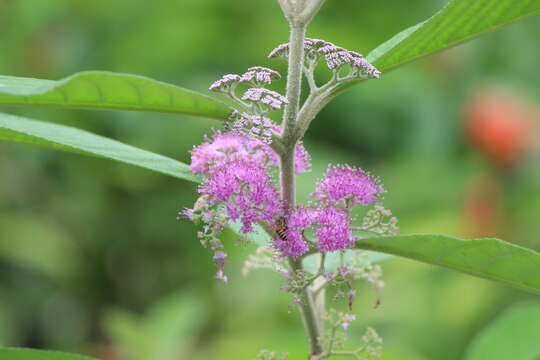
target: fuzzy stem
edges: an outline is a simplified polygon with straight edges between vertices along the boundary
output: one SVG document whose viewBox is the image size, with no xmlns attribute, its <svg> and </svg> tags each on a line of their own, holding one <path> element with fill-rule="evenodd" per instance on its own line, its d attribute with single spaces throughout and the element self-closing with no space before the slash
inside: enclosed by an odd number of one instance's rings
<svg viewBox="0 0 540 360">
<path fill-rule="evenodd" d="M 301 91 L 302 76 L 304 60 L 304 42 L 306 25 L 291 23 L 290 39 L 289 44 L 289 57 L 286 95 L 288 102 L 284 112 L 284 129 L 283 134 L 284 142 L 289 144 L 293 149 L 297 139 L 294 135 L 296 126 L 296 119 L 299 108 Z"/>
<path fill-rule="evenodd" d="M 304 60 L 304 40 L 306 24 L 300 24 L 291 22 L 291 26 L 287 86 L 286 95 L 288 102 L 284 112 L 283 127 L 283 140 L 284 150 L 280 155 L 280 170 L 282 194 L 286 215 L 295 205 L 295 148 L 298 138 L 296 137 L 297 133 L 296 122 L 300 101 L 302 76 Z M 309 338 L 310 348 L 310 359 L 316 359 L 323 351 L 320 341 L 321 334 L 319 321 L 317 316 L 312 293 L 308 286 L 302 292 L 302 301 L 299 307 L 305 328 Z M 289 263 L 292 271 L 302 271 L 302 264 L 301 259 L 289 258 Z"/>
</svg>

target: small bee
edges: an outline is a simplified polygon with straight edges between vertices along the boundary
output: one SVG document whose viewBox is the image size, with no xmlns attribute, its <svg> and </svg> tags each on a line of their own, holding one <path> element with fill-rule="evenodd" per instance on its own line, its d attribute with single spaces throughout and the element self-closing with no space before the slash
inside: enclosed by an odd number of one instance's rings
<svg viewBox="0 0 540 360">
<path fill-rule="evenodd" d="M 284 217 L 279 217 L 281 218 L 278 218 L 275 224 L 275 231 L 281 240 L 287 241 L 287 232 L 286 234 L 287 226 L 286 221 Z"/>
</svg>

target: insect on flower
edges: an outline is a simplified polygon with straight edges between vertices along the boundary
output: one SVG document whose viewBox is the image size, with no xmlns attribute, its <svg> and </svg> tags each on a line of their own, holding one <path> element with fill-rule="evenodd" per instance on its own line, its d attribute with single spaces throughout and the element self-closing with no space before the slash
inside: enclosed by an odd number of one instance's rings
<svg viewBox="0 0 540 360">
<path fill-rule="evenodd" d="M 288 240 L 286 230 L 287 232 L 287 226 L 286 222 L 285 217 L 282 217 L 278 218 L 275 224 L 275 231 L 281 240 L 287 241 Z"/>
</svg>

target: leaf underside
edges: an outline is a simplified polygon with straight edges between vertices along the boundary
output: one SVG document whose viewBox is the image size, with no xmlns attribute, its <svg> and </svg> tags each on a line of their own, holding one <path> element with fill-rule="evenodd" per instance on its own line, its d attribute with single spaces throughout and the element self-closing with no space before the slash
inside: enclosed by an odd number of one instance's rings
<svg viewBox="0 0 540 360">
<path fill-rule="evenodd" d="M 226 119 L 231 110 L 228 106 L 209 97 L 184 88 L 140 76 L 109 72 L 90 71 L 78 73 L 64 79 L 57 81 L 5 76 L 0 76 L 0 104 L 11 105 L 35 105 L 52 106 L 68 108 L 106 109 L 174 113 L 219 119 Z"/>
<path fill-rule="evenodd" d="M 540 294 L 540 253 L 497 239 L 488 238 L 467 240 L 443 235 L 422 234 L 422 235 L 386 236 L 361 239 L 356 244 L 356 248 L 391 254 L 431 264 L 438 265 L 479 277 L 500 282 L 536 294 Z"/>
<path fill-rule="evenodd" d="M 189 166 L 176 160 L 144 150 L 133 147 L 114 140 L 72 127 L 33 120 L 21 117 L 0 113 L 0 141 L 8 141 L 36 145 L 75 153 L 88 155 L 110 159 L 144 168 L 189 181 L 198 181 L 198 178 L 191 173 Z"/>
</svg>

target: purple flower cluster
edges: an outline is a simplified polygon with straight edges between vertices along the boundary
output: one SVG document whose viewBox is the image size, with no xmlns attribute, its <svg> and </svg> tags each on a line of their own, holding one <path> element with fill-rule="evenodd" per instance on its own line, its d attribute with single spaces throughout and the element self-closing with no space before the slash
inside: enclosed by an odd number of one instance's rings
<svg viewBox="0 0 540 360">
<path fill-rule="evenodd" d="M 331 205 L 340 205 L 344 207 L 362 205 L 367 205 L 374 202 L 380 194 L 386 192 L 378 180 L 372 177 L 363 170 L 348 166 L 330 166 L 324 178 L 320 181 L 313 195 L 319 202 Z"/>
<path fill-rule="evenodd" d="M 213 137 L 208 139 L 202 144 L 191 150 L 191 172 L 205 176 L 198 190 L 200 197 L 192 209 L 185 209 L 181 214 L 195 221 L 201 221 L 205 224 L 200 234 L 203 243 L 209 243 L 214 253 L 214 259 L 217 269 L 216 278 L 227 281 L 223 271 L 226 255 L 223 251 L 221 243 L 217 237 L 222 230 L 232 222 L 239 221 L 241 225 L 240 233 L 246 234 L 254 231 L 254 225 L 262 223 L 272 226 L 283 214 L 283 204 L 278 190 L 272 179 L 270 169 L 279 167 L 279 157 L 270 146 L 259 139 L 235 132 L 216 132 Z M 296 171 L 300 173 L 309 170 L 311 157 L 300 142 L 296 147 Z M 263 124 L 264 128 L 276 133 L 281 132 L 281 128 L 273 124 Z M 250 121 L 264 121 L 259 117 Z M 291 253 L 299 253 L 299 250 L 291 250 Z M 304 253 L 307 249 L 301 249 Z"/>
<path fill-rule="evenodd" d="M 239 220 L 242 224 L 241 233 L 249 233 L 253 231 L 253 225 L 262 222 L 271 223 L 281 212 L 281 203 L 279 193 L 266 169 L 255 163 L 243 160 L 227 161 L 220 166 L 212 168 L 198 190 L 201 195 L 207 195 L 211 205 L 223 204 L 229 221 Z"/>
<path fill-rule="evenodd" d="M 364 77 L 379 78 L 381 73 L 360 54 L 354 51 L 351 51 L 324 40 L 308 38 L 304 40 L 305 57 L 308 62 L 315 62 L 324 56 L 328 68 L 332 70 L 337 71 L 347 64 L 351 69 L 351 75 L 357 77 Z M 289 44 L 281 44 L 271 51 L 268 57 L 272 58 L 276 57 L 287 58 L 289 50 Z"/>
<path fill-rule="evenodd" d="M 309 38 L 304 38 L 304 44 L 305 56 L 309 58 L 316 58 L 320 56 L 319 49 L 326 47 L 334 46 L 338 49 L 335 45 L 327 41 L 319 39 Z M 269 53 L 268 58 L 288 58 L 289 52 L 289 43 L 280 44 Z M 324 50 L 328 52 L 328 49 Z"/>
<path fill-rule="evenodd" d="M 248 138 L 252 138 L 257 139 L 266 144 L 271 144 L 274 131 L 273 130 L 276 126 L 272 120 L 261 115 L 252 115 L 247 113 L 234 110 L 228 118 L 232 122 L 229 128 L 233 133 L 239 134 Z"/>
<path fill-rule="evenodd" d="M 241 75 L 233 74 L 227 74 L 210 85 L 209 90 L 227 92 L 234 88 L 232 87 L 239 83 L 250 83 L 256 86 L 263 86 L 271 84 L 273 81 L 281 78 L 281 76 L 278 72 L 271 69 L 259 66 L 258 66 L 248 68 L 248 71 Z"/>
<path fill-rule="evenodd" d="M 352 233 L 351 224 L 351 220 L 349 212 L 345 209 L 331 206 L 321 208 L 317 209 L 318 215 L 316 219 L 317 221 L 315 229 L 316 239 L 317 237 L 316 247 L 322 252 L 329 252 L 348 249 L 352 247 L 357 239 Z"/>
<path fill-rule="evenodd" d="M 364 206 L 375 202 L 384 191 L 379 182 L 360 169 L 346 166 L 331 166 L 325 176 L 319 183 L 313 195 L 317 201 L 314 205 L 307 207 L 298 207 L 289 213 L 285 220 L 286 227 L 285 232 L 285 238 L 277 237 L 274 241 L 274 246 L 281 251 L 283 255 L 297 257 L 302 255 L 308 251 L 310 245 L 303 235 L 305 230 L 309 228 L 313 229 L 315 240 L 314 246 L 322 253 L 350 249 L 358 239 L 354 236 L 351 225 L 352 221 L 351 208 L 360 205 Z"/>
<path fill-rule="evenodd" d="M 218 237 L 224 228 L 235 222 L 241 223 L 240 232 L 246 234 L 253 232 L 255 225 L 259 224 L 275 230 L 277 236 L 273 241 L 274 246 L 284 256 L 299 257 L 314 247 L 323 253 L 350 249 L 358 239 L 352 232 L 352 209 L 357 206 L 364 206 L 376 202 L 385 190 L 379 181 L 360 169 L 346 166 L 331 166 L 312 194 L 314 202 L 307 206 L 299 206 L 287 211 L 271 172 L 279 167 L 280 160 L 273 148 L 272 139 L 281 135 L 282 127 L 275 124 L 265 115 L 270 111 L 279 110 L 289 102 L 283 95 L 264 87 L 281 76 L 276 71 L 262 67 L 251 67 L 243 75 L 227 74 L 212 84 L 209 90 L 226 92 L 243 110 L 232 112 L 224 132 L 219 131 L 191 151 L 191 171 L 204 177 L 198 189 L 200 196 L 192 209 L 186 209 L 181 213 L 194 221 L 203 223 L 203 229 L 197 233 L 204 246 L 209 245 L 214 253 L 213 259 L 217 269 L 216 278 L 227 282 L 227 277 L 223 271 L 227 256 Z M 312 65 L 323 58 L 338 80 L 349 79 L 350 75 L 378 77 L 380 73 L 360 54 L 345 49 L 323 40 L 305 39 L 306 59 Z M 311 158 L 300 140 L 295 146 L 295 170 L 297 174 L 310 170 Z M 390 225 L 385 223 L 378 210 L 364 226 L 370 229 Z M 288 44 L 282 44 L 272 51 L 269 57 L 288 57 Z M 240 98 L 235 94 L 239 83 L 248 83 L 252 86 Z M 349 78 L 340 78 L 339 70 L 346 65 L 350 66 Z M 308 240 L 304 234 L 307 229 L 313 234 L 313 240 Z M 354 293 L 349 293 L 349 302 L 354 298 Z"/>
<path fill-rule="evenodd" d="M 281 79 L 281 75 L 278 72 L 271 69 L 259 66 L 254 67 L 250 67 L 247 72 L 242 75 L 239 80 L 241 82 L 251 82 L 257 85 L 267 85 L 271 84 L 273 80 Z"/>
<path fill-rule="evenodd" d="M 191 154 L 191 164 L 190 168 L 193 173 L 208 175 L 213 168 L 235 161 L 243 161 L 256 163 L 263 167 L 278 166 L 279 159 L 276 153 L 267 145 L 256 139 L 249 138 L 235 133 L 226 133 L 216 132 L 213 138 L 192 149 Z"/>
<path fill-rule="evenodd" d="M 309 250 L 308 243 L 304 240 L 303 231 L 311 226 L 315 220 L 316 216 L 315 212 L 312 209 L 303 207 L 298 207 L 287 216 L 284 221 L 285 231 L 285 237 L 283 238 L 279 237 L 274 240 L 274 246 L 281 251 L 282 255 L 297 257 L 303 254 Z"/>
<path fill-rule="evenodd" d="M 236 74 L 227 74 L 210 85 L 209 90 L 214 91 L 220 91 L 227 92 L 241 80 L 241 76 L 240 76 Z"/>
<path fill-rule="evenodd" d="M 274 238 L 274 246 L 281 251 L 284 256 L 290 256 L 297 257 L 302 255 L 309 250 L 309 244 L 303 235 L 306 229 L 312 228 L 315 234 L 316 239 L 315 246 L 322 252 L 329 252 L 347 249 L 351 247 L 357 239 L 352 233 L 350 216 L 347 210 L 330 206 L 324 207 L 299 207 L 290 212 L 286 219 L 286 238 Z"/>
<path fill-rule="evenodd" d="M 259 103 L 268 106 L 272 110 L 277 110 L 281 109 L 282 105 L 288 103 L 286 98 L 280 94 L 274 91 L 263 88 L 251 88 L 246 91 L 242 97 L 242 100 L 246 100 L 255 103 Z"/>
<path fill-rule="evenodd" d="M 258 139 L 233 132 L 224 133 L 220 132 L 216 132 L 213 137 L 202 144 L 191 149 L 191 164 L 190 169 L 193 173 L 207 175 L 213 167 L 237 160 L 241 160 L 255 163 L 269 170 L 279 166 L 279 157 L 270 146 Z M 295 155 L 295 169 L 296 174 L 310 172 L 311 162 L 310 156 L 300 140 L 296 146 Z M 281 128 L 274 125 L 273 131 L 277 133 L 281 133 Z"/>
</svg>

